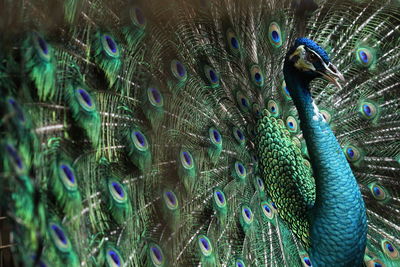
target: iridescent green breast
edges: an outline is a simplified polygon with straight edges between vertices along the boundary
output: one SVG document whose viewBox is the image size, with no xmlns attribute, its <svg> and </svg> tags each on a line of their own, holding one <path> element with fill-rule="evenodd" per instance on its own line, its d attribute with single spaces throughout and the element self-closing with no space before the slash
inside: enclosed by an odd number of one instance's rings
<svg viewBox="0 0 400 267">
<path fill-rule="evenodd" d="M 309 228 L 310 224 L 307 215 L 308 210 L 314 205 L 315 197 L 315 182 L 309 166 L 304 158 L 302 157 L 300 149 L 293 143 L 290 134 L 278 120 L 271 116 L 267 110 L 264 110 L 262 119 L 260 119 L 257 125 L 257 130 L 256 144 L 258 155 L 260 159 L 260 174 L 265 180 L 266 188 L 269 195 L 278 208 L 278 212 L 281 217 L 288 225 L 293 232 L 304 244 L 307 248 L 309 245 Z"/>
</svg>

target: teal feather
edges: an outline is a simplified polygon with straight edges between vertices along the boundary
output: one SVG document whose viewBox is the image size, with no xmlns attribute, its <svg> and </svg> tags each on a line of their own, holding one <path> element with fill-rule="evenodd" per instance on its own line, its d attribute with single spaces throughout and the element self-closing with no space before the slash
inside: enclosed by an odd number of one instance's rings
<svg viewBox="0 0 400 267">
<path fill-rule="evenodd" d="M 398 1 L 325 0 L 239 1 L 138 0 L 133 1 L 59 0 L 12 1 L 4 0 L 0 12 L 0 155 L 0 194 L 3 200 L 0 206 L 0 258 L 4 266 L 228 266 L 399 266 L 400 207 L 399 200 L 400 145 L 399 141 L 400 5 Z M 346 79 L 335 87 L 312 70 L 299 73 L 286 67 L 292 63 L 294 68 L 310 68 L 309 62 L 318 70 L 328 67 L 334 73 L 334 64 Z M 349 213 L 360 210 L 360 220 Z M 361 242 L 347 247 L 356 239 Z"/>
</svg>

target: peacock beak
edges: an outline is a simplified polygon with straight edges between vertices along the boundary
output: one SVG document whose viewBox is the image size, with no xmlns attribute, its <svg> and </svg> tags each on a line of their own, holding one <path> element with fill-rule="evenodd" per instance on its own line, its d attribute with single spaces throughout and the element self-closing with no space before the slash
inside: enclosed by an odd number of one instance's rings
<svg viewBox="0 0 400 267">
<path fill-rule="evenodd" d="M 342 88 L 338 81 L 338 79 L 344 82 L 345 80 L 343 74 L 339 71 L 338 70 L 336 66 L 329 62 L 329 64 L 327 64 L 323 63 L 325 68 L 324 71 L 315 71 L 320 74 L 321 74 L 322 78 L 332 83 L 340 89 Z"/>
</svg>

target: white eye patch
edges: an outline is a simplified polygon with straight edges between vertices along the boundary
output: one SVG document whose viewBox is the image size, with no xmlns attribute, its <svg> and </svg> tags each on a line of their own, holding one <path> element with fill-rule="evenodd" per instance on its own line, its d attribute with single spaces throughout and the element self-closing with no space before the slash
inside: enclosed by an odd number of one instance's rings
<svg viewBox="0 0 400 267">
<path fill-rule="evenodd" d="M 290 59 L 291 59 L 296 56 L 298 57 L 297 61 L 294 64 L 294 66 L 298 69 L 302 71 L 314 71 L 316 70 L 313 64 L 306 59 L 307 55 L 307 52 L 303 44 L 302 46 L 301 44 L 289 58 Z"/>
</svg>

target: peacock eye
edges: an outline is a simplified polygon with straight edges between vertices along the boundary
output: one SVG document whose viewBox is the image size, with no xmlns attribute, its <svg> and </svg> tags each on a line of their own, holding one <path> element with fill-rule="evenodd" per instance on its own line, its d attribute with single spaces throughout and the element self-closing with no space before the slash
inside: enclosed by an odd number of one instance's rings
<svg viewBox="0 0 400 267">
<path fill-rule="evenodd" d="M 222 144 L 222 139 L 221 135 L 218 130 L 212 127 L 212 128 L 209 129 L 209 137 L 212 143 L 216 145 L 218 145 Z"/>
<path fill-rule="evenodd" d="M 219 76 L 215 69 L 207 65 L 205 65 L 203 71 L 204 69 L 204 73 L 208 81 L 212 87 L 217 87 L 219 84 Z"/>
<path fill-rule="evenodd" d="M 168 209 L 172 210 L 176 210 L 178 208 L 179 204 L 178 205 L 178 200 L 174 192 L 170 191 L 165 191 L 163 195 L 164 202 L 166 205 Z"/>
<path fill-rule="evenodd" d="M 396 260 L 400 258 L 399 255 L 399 253 L 397 249 L 392 243 L 387 240 L 383 240 L 381 243 L 381 246 L 384 253 L 390 258 L 394 260 Z"/>
<path fill-rule="evenodd" d="M 378 106 L 374 103 L 370 101 L 361 101 L 359 104 L 359 113 L 360 113 L 362 118 L 366 120 L 372 120 L 377 117 L 378 113 Z"/>
<path fill-rule="evenodd" d="M 268 36 L 271 44 L 275 47 L 279 47 L 281 46 L 283 42 L 281 32 L 280 26 L 275 22 L 271 22 L 269 26 L 269 32 Z"/>
<path fill-rule="evenodd" d="M 283 81 L 281 87 L 281 92 L 284 97 L 287 101 L 291 100 L 290 92 L 289 91 L 286 85 L 286 83 L 287 82 Z"/>
<path fill-rule="evenodd" d="M 108 56 L 113 57 L 118 57 L 119 55 L 119 51 L 118 46 L 114 38 L 109 35 L 105 34 L 104 34 L 102 35 L 101 36 L 101 41 L 103 49 Z"/>
<path fill-rule="evenodd" d="M 116 181 L 110 181 L 108 185 L 108 189 L 110 194 L 111 194 L 112 199 L 119 203 L 125 203 L 128 201 L 128 197 L 124 188 L 122 184 Z"/>
<path fill-rule="evenodd" d="M 137 130 L 133 130 L 131 134 L 131 139 L 136 149 L 140 151 L 144 151 L 148 150 L 149 145 L 147 139 L 144 134 L 140 131 L 136 129 Z"/>
<path fill-rule="evenodd" d="M 150 258 L 154 266 L 161 266 L 163 265 L 165 260 L 164 259 L 163 251 L 161 249 L 157 244 L 151 244 L 149 247 L 149 252 Z"/>
<path fill-rule="evenodd" d="M 257 117 L 255 118 L 259 118 L 261 117 L 260 106 L 258 103 L 253 103 L 252 108 L 253 114 Z"/>
<path fill-rule="evenodd" d="M 297 133 L 298 129 L 298 123 L 296 119 L 292 116 L 288 116 L 286 120 L 286 126 L 289 132 L 293 133 Z"/>
<path fill-rule="evenodd" d="M 180 81 L 185 81 L 187 77 L 187 72 L 185 67 L 180 61 L 176 60 L 172 60 L 170 66 L 172 73 L 176 79 L 177 78 Z"/>
<path fill-rule="evenodd" d="M 249 225 L 253 222 L 254 218 L 254 215 L 252 211 L 249 206 L 245 205 L 243 205 L 241 211 L 242 211 L 241 213 L 243 221 L 245 224 Z"/>
<path fill-rule="evenodd" d="M 238 144 L 243 145 L 245 142 L 245 137 L 242 131 L 239 129 L 235 127 L 233 129 L 233 135 Z"/>
<path fill-rule="evenodd" d="M 107 263 L 109 267 L 118 267 L 122 265 L 122 258 L 119 253 L 116 250 L 110 249 L 107 252 Z"/>
<path fill-rule="evenodd" d="M 193 158 L 190 152 L 186 151 L 182 151 L 180 154 L 180 159 L 182 166 L 186 169 L 190 169 L 194 168 L 194 163 Z"/>
<path fill-rule="evenodd" d="M 358 48 L 356 51 L 356 59 L 358 63 L 362 66 L 367 67 L 371 65 L 373 63 L 374 59 L 373 51 L 372 50 L 368 48 L 362 47 L 363 48 Z"/>
<path fill-rule="evenodd" d="M 331 121 L 332 117 L 330 113 L 329 112 L 329 111 L 321 109 L 320 112 L 320 113 L 323 117 L 325 121 L 329 124 Z"/>
<path fill-rule="evenodd" d="M 34 40 L 34 45 L 36 49 L 37 53 L 41 59 L 47 62 L 50 61 L 51 56 L 50 53 L 50 47 L 47 43 L 38 33 L 34 33 L 33 42 Z"/>
<path fill-rule="evenodd" d="M 21 171 L 23 168 L 24 167 L 23 162 L 17 151 L 14 147 L 14 146 L 7 144 L 5 148 L 13 165 L 19 170 Z"/>
<path fill-rule="evenodd" d="M 245 96 L 243 92 L 239 91 L 236 94 L 236 99 L 240 109 L 243 111 L 248 111 L 250 104 L 249 99 Z"/>
<path fill-rule="evenodd" d="M 278 106 L 277 102 L 273 100 L 269 100 L 267 105 L 268 109 L 268 110 L 271 114 L 274 118 L 275 117 L 279 116 L 280 112 L 279 106 Z"/>
<path fill-rule="evenodd" d="M 359 160 L 361 156 L 360 152 L 358 148 L 352 145 L 346 145 L 344 149 L 346 157 L 347 157 L 348 161 L 353 162 L 357 161 Z"/>
<path fill-rule="evenodd" d="M 84 89 L 83 88 L 79 88 L 75 90 L 75 97 L 81 107 L 86 111 L 90 112 L 95 110 L 95 105 L 93 100 L 89 93 Z"/>
<path fill-rule="evenodd" d="M 310 258 L 308 256 L 304 256 L 306 257 L 303 257 L 303 262 L 305 266 L 312 266 Z"/>
<path fill-rule="evenodd" d="M 255 85 L 260 86 L 260 87 L 264 85 L 264 78 L 261 70 L 259 66 L 257 65 L 253 65 L 250 70 L 250 73 L 252 81 Z"/>
<path fill-rule="evenodd" d="M 65 233 L 61 226 L 55 223 L 51 223 L 49 229 L 50 227 L 50 235 L 54 243 L 58 250 L 59 250 L 62 252 L 67 252 L 71 249 L 71 245 L 68 238 Z"/>
<path fill-rule="evenodd" d="M 240 178 L 238 179 L 243 179 L 245 178 L 247 174 L 245 166 L 240 162 L 236 161 L 234 165 L 236 177 Z"/>
<path fill-rule="evenodd" d="M 262 179 L 261 178 L 257 176 L 256 178 L 256 182 L 258 189 L 262 192 L 265 190 L 264 183 Z"/>
<path fill-rule="evenodd" d="M 210 241 L 207 236 L 203 235 L 199 235 L 198 238 L 198 245 L 202 254 L 205 256 L 210 256 L 212 253 L 213 249 Z"/>
<path fill-rule="evenodd" d="M 383 201 L 387 200 L 389 197 L 389 195 L 387 191 L 383 186 L 376 183 L 372 183 L 368 185 L 368 186 L 372 195 L 376 200 Z"/>
<path fill-rule="evenodd" d="M 274 213 L 272 208 L 266 201 L 262 201 L 264 202 L 261 202 L 260 206 L 262 211 L 262 213 L 266 218 L 270 220 L 274 218 Z"/>
<path fill-rule="evenodd" d="M 214 189 L 214 193 L 213 194 L 214 198 L 214 202 L 217 206 L 218 208 L 222 208 L 226 206 L 227 205 L 225 195 L 223 191 L 219 189 Z"/>
<path fill-rule="evenodd" d="M 133 24 L 141 28 L 144 28 L 146 24 L 146 19 L 144 15 L 142 10 L 140 8 L 136 7 L 135 7 L 130 10 L 130 17 Z"/>
<path fill-rule="evenodd" d="M 152 105 L 156 107 L 162 107 L 163 105 L 163 97 L 162 95 L 158 89 L 153 87 L 149 87 L 147 91 L 147 96 L 151 104 Z"/>
<path fill-rule="evenodd" d="M 59 166 L 59 176 L 63 184 L 68 191 L 76 191 L 77 189 L 77 183 L 76 183 L 74 171 L 68 163 L 61 163 Z"/>
<path fill-rule="evenodd" d="M 26 122 L 25 121 L 25 116 L 23 111 L 18 103 L 15 99 L 11 98 L 9 98 L 8 101 L 9 104 L 15 113 L 18 120 L 22 123 Z"/>
<path fill-rule="evenodd" d="M 229 49 L 233 54 L 239 54 L 240 52 L 240 43 L 238 38 L 236 34 L 232 29 L 228 29 L 226 33 L 226 36 Z"/>
<path fill-rule="evenodd" d="M 246 267 L 246 266 L 243 260 L 239 259 L 237 259 L 235 265 L 237 267 Z"/>
</svg>

